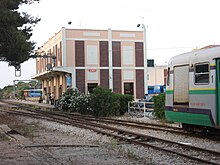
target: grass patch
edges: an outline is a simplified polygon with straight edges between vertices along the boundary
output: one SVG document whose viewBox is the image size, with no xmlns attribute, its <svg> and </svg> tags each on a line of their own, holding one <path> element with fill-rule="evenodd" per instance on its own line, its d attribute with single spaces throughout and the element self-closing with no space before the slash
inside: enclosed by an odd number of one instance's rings
<svg viewBox="0 0 220 165">
<path fill-rule="evenodd" d="M 32 137 L 33 138 L 36 131 L 37 130 L 35 126 L 33 125 L 24 125 L 26 126 L 22 128 L 24 129 L 21 129 L 23 136 Z"/>
<path fill-rule="evenodd" d="M 27 124 L 26 125 L 24 121 L 18 118 L 18 116 L 12 115 L 11 115 L 4 114 L 0 115 L 0 124 L 4 124 L 8 125 L 8 127 L 12 129 L 17 131 L 18 132 L 22 135 L 26 137 L 28 137 L 33 138 L 35 135 L 35 133 L 37 129 L 36 125 L 33 123 Z"/>
<path fill-rule="evenodd" d="M 0 133 L 0 141 L 6 141 L 10 139 L 4 134 Z"/>
<path fill-rule="evenodd" d="M 112 140 L 111 138 L 110 144 L 108 146 L 109 149 L 114 150 L 118 150 L 118 140 L 113 138 Z"/>
</svg>

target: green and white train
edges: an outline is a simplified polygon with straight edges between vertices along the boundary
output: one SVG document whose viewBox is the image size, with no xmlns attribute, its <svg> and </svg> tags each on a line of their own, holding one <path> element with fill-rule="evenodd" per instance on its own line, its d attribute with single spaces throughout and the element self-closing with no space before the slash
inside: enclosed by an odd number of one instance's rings
<svg viewBox="0 0 220 165">
<path fill-rule="evenodd" d="M 191 52 L 178 55 L 171 58 L 168 64 L 167 86 L 166 93 L 166 102 L 165 104 L 166 108 L 165 113 L 167 121 L 172 121 L 182 123 L 183 130 L 184 129 L 190 130 L 199 128 L 204 128 L 207 130 L 213 130 L 220 129 L 220 46 L 215 47 L 197 50 Z"/>
</svg>

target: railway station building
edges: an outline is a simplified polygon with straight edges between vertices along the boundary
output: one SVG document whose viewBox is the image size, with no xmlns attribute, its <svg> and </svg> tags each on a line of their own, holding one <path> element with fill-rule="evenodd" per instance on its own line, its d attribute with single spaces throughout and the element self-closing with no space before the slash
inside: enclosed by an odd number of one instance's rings
<svg viewBox="0 0 220 165">
<path fill-rule="evenodd" d="M 47 99 L 48 94 L 53 92 L 56 100 L 69 88 L 78 88 L 81 92 L 86 93 L 92 92 L 92 89 L 98 85 L 110 89 L 115 93 L 128 94 L 132 94 L 137 99 L 144 97 L 146 86 L 145 80 L 147 79 L 147 75 L 145 74 L 146 68 L 144 53 L 144 36 L 143 31 L 124 31 L 107 29 L 109 30 L 99 30 L 71 29 L 63 28 L 36 50 L 36 75 L 31 78 L 42 81 L 43 99 Z"/>
</svg>

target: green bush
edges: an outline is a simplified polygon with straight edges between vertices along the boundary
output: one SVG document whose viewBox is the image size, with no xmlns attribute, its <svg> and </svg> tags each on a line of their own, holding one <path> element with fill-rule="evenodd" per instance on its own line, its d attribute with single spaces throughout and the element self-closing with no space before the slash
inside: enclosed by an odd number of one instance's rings
<svg viewBox="0 0 220 165">
<path fill-rule="evenodd" d="M 59 104 L 62 104 L 63 108 L 63 110 L 70 110 L 70 111 L 74 110 L 74 107 L 75 99 L 81 95 L 80 91 L 77 89 L 68 89 L 62 96 L 59 100 Z"/>
<path fill-rule="evenodd" d="M 86 95 L 82 93 L 77 89 L 70 89 L 63 94 L 61 99 L 59 100 L 59 104 L 62 104 L 62 108 L 63 110 L 67 110 L 71 112 L 77 112 L 81 114 L 87 114 L 92 115 L 98 117 L 117 116 L 124 115 L 125 111 L 126 113 L 128 109 L 128 102 L 133 100 L 133 96 L 131 95 L 114 94 L 110 89 L 99 87 L 94 88 L 94 89 L 92 94 Z"/>
<path fill-rule="evenodd" d="M 96 87 L 93 91 L 94 92 L 90 95 L 91 99 L 90 105 L 92 112 L 93 115 L 99 117 L 114 116 L 118 114 L 119 108 L 120 107 L 119 102 L 116 95 L 112 93 L 113 92 L 109 89 L 100 87 Z"/>
<path fill-rule="evenodd" d="M 118 110 L 119 114 L 117 116 L 121 115 L 120 116 L 125 114 L 128 110 L 128 103 L 129 101 L 133 101 L 134 99 L 133 95 L 124 94 L 126 95 L 120 94 L 115 94 L 117 98 L 117 99 L 119 102 L 119 112 Z"/>
<path fill-rule="evenodd" d="M 72 101 L 70 107 L 73 110 L 71 111 L 77 112 L 81 114 L 91 114 L 90 101 L 91 103 L 90 99 L 90 95 L 80 94 L 82 95 L 80 95 L 73 100 Z"/>
<path fill-rule="evenodd" d="M 165 94 L 160 94 L 158 95 L 153 97 L 154 101 L 154 109 L 153 114 L 157 119 L 164 120 L 165 118 Z"/>
</svg>

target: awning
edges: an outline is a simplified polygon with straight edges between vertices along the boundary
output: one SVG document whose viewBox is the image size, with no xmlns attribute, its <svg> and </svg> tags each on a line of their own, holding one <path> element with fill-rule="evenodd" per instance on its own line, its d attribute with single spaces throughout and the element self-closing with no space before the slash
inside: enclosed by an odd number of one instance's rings
<svg viewBox="0 0 220 165">
<path fill-rule="evenodd" d="M 32 79 L 41 80 L 49 79 L 56 76 L 61 75 L 66 75 L 64 74 L 68 73 L 72 74 L 73 73 L 73 69 L 75 68 L 72 67 L 56 67 L 52 68 L 52 70 L 46 71 L 39 74 L 35 75 L 31 77 Z"/>
</svg>

